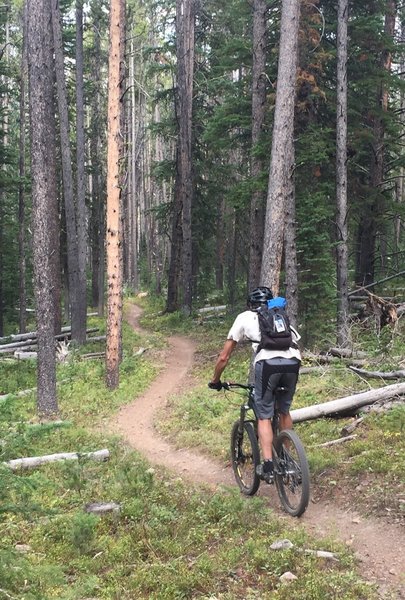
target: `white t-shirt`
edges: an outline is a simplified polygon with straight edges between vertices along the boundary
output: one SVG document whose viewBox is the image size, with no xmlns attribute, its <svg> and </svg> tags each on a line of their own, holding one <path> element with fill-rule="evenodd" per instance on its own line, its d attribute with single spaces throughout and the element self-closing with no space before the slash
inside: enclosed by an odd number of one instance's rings
<svg viewBox="0 0 405 600">
<path fill-rule="evenodd" d="M 252 346 L 253 350 L 256 354 L 254 361 L 271 359 L 272 358 L 295 358 L 301 361 L 301 355 L 298 348 L 291 347 L 286 350 L 272 350 L 262 349 L 257 354 L 257 348 L 261 338 L 257 312 L 248 310 L 239 314 L 236 318 L 228 334 L 227 339 L 233 340 L 237 342 L 246 341 L 253 341 Z M 298 342 L 301 337 L 295 329 L 291 327 L 293 342 Z"/>
</svg>

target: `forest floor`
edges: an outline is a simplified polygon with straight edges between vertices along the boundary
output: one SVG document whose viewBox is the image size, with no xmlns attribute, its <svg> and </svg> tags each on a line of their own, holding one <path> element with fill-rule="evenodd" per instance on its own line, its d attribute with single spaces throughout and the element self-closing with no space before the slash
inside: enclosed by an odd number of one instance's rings
<svg viewBox="0 0 405 600">
<path fill-rule="evenodd" d="M 154 426 L 155 415 L 164 409 L 169 398 L 186 385 L 192 385 L 191 372 L 194 362 L 195 346 L 192 339 L 174 335 L 168 339 L 168 347 L 158 355 L 163 367 L 157 378 L 141 397 L 121 409 L 110 427 L 121 434 L 131 446 L 144 455 L 151 463 L 166 468 L 174 474 L 193 483 L 210 485 L 213 489 L 236 485 L 230 464 L 222 465 L 189 449 L 176 449 L 170 442 L 159 435 Z M 354 501 L 351 490 L 340 486 L 339 493 L 325 498 L 313 485 L 310 505 L 299 521 L 313 535 L 319 538 L 332 536 L 351 546 L 359 562 L 359 572 L 364 579 L 378 585 L 381 598 L 388 597 L 405 600 L 404 576 L 405 572 L 405 531 L 400 525 L 378 517 L 364 516 L 359 502 L 357 511 L 353 510 Z M 289 519 L 293 527 L 297 521 L 282 511 L 274 486 L 261 485 L 258 495 L 268 498 L 271 505 L 280 518 Z M 132 304 L 127 315 L 127 320 L 134 329 L 141 331 L 138 320 L 142 310 Z"/>
</svg>

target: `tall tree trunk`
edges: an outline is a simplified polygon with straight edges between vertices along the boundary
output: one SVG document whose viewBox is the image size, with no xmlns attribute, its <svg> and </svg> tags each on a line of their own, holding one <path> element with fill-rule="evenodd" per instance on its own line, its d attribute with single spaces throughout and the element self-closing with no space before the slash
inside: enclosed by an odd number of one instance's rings
<svg viewBox="0 0 405 600">
<path fill-rule="evenodd" d="M 77 218 L 76 222 L 77 228 L 78 272 L 77 283 L 78 287 L 77 292 L 77 336 L 76 341 L 80 343 L 84 343 L 86 338 L 87 303 L 86 276 L 86 253 L 87 247 L 86 232 L 85 179 L 85 147 L 84 124 L 84 99 L 83 54 L 83 0 L 77 0 L 76 7 L 76 139 L 77 177 L 76 197 L 77 199 Z"/>
<path fill-rule="evenodd" d="M 131 91 L 130 99 L 131 113 L 130 117 L 131 129 L 131 140 L 129 156 L 129 181 L 130 185 L 129 204 L 130 208 L 129 215 L 129 244 L 130 250 L 128 259 L 129 263 L 128 268 L 130 281 L 133 288 L 136 292 L 139 286 L 138 273 L 138 252 L 139 248 L 138 237 L 138 227 L 139 197 L 137 187 L 137 160 L 141 143 L 139 132 L 140 128 L 136 118 L 136 90 L 134 81 L 135 77 L 135 50 L 134 41 L 131 39 L 130 76 L 129 86 Z"/>
<path fill-rule="evenodd" d="M 70 137 L 70 129 L 67 96 L 64 69 L 64 59 L 59 0 L 52 0 L 52 19 L 57 90 L 60 134 L 62 165 L 63 193 L 65 207 L 68 274 L 71 322 L 72 332 L 72 339 L 79 341 L 81 336 L 78 307 L 79 273 L 76 213 L 74 202 L 74 191 Z"/>
<path fill-rule="evenodd" d="M 38 336 L 38 370 L 37 401 L 39 415 L 51 415 L 57 412 L 55 351 L 54 338 L 54 325 L 55 317 L 53 287 L 59 284 L 55 281 L 51 257 L 56 250 L 52 244 L 53 240 L 51 234 L 52 229 L 55 225 L 52 216 L 57 205 L 56 180 L 56 168 L 55 159 L 56 155 L 53 86 L 54 80 L 50 0 L 28 0 L 27 5 L 28 70 L 31 142 L 31 173 L 32 177 L 34 277 Z"/>
<path fill-rule="evenodd" d="M 20 100 L 20 108 L 19 157 L 19 190 L 18 213 L 19 232 L 18 235 L 19 260 L 19 333 L 25 333 L 26 329 L 26 258 L 25 225 L 26 200 L 25 197 L 25 136 L 26 120 L 25 116 L 26 106 L 26 88 L 27 66 L 27 42 L 26 38 L 27 26 L 27 6 L 25 1 L 23 9 L 22 23 L 23 39 L 23 44 L 21 61 Z"/>
<path fill-rule="evenodd" d="M 381 112 L 386 112 L 388 108 L 388 87 L 385 80 L 381 78 L 374 112 L 370 118 L 370 128 L 373 132 L 372 155 L 370 170 L 370 199 L 361 217 L 358 230 L 357 243 L 356 284 L 360 286 L 371 284 L 375 279 L 375 265 L 378 235 L 383 241 L 382 221 L 386 203 L 383 187 L 385 164 L 385 146 L 384 141 L 385 131 L 384 118 Z M 384 30 L 387 37 L 393 38 L 395 30 L 396 0 L 386 0 L 386 9 Z M 381 56 L 381 69 L 389 73 L 391 69 L 392 56 L 389 49 L 385 49 Z"/>
<path fill-rule="evenodd" d="M 216 246 L 215 269 L 216 289 L 223 290 L 224 280 L 224 268 L 225 246 L 225 226 L 224 222 L 225 206 L 225 201 L 223 197 L 219 199 L 217 207 L 216 226 Z"/>
<path fill-rule="evenodd" d="M 348 213 L 347 200 L 347 65 L 348 41 L 347 37 L 348 21 L 348 0 L 338 0 L 337 50 L 337 113 L 336 136 L 336 201 L 337 205 L 336 220 L 337 230 L 336 234 L 337 244 L 336 254 L 337 266 L 337 294 L 338 298 L 337 313 L 337 343 L 343 347 L 348 344 L 349 340 L 348 262 L 348 226 L 347 217 Z"/>
<path fill-rule="evenodd" d="M 295 155 L 294 140 L 292 136 L 289 140 L 289 161 L 291 165 L 291 170 L 287 185 L 286 209 L 284 253 L 286 282 L 286 295 L 289 317 L 293 326 L 296 326 L 298 321 L 298 270 L 297 257 L 296 234 L 296 214 L 295 191 L 295 179 L 294 175 L 295 163 Z"/>
<path fill-rule="evenodd" d="M 401 232 L 403 227 L 404 219 L 401 215 L 401 209 L 404 202 L 405 186 L 404 182 L 405 174 L 405 169 L 402 165 L 399 171 L 399 175 L 396 186 L 396 201 L 397 205 L 394 229 L 394 249 L 396 257 L 396 267 L 397 271 L 401 270 L 400 258 L 402 255 L 400 251 L 401 245 Z M 405 132 L 405 93 L 403 88 L 401 88 L 400 97 L 400 113 L 401 135 L 404 136 Z M 403 6 L 400 13 L 401 27 L 401 41 L 402 47 L 405 47 L 405 9 Z M 405 82 L 405 56 L 401 52 L 400 65 L 399 69 L 402 82 Z"/>
<path fill-rule="evenodd" d="M 91 103 L 91 127 L 90 150 L 91 174 L 91 236 L 92 306 L 97 308 L 99 316 L 103 316 L 104 310 L 104 270 L 105 254 L 104 250 L 105 232 L 105 196 L 103 192 L 103 173 L 101 157 L 101 150 L 103 143 L 101 131 L 102 127 L 100 115 L 100 108 L 102 101 L 102 96 L 100 91 L 101 81 L 101 55 L 100 32 L 101 27 L 100 8 L 93 3 L 92 7 L 93 23 L 93 33 L 94 45 L 92 67 L 92 79 L 94 87 Z"/>
<path fill-rule="evenodd" d="M 262 133 L 266 108 L 266 75 L 265 71 L 266 61 L 267 27 L 267 21 L 266 17 L 268 6 L 266 0 L 254 0 L 253 5 L 253 56 L 252 79 L 252 140 L 251 173 L 254 184 L 254 190 L 252 194 L 250 212 L 250 238 L 248 284 L 250 290 L 259 285 L 262 259 L 264 231 L 265 201 L 265 194 L 260 188 L 260 176 L 264 168 L 263 160 L 255 155 Z"/>
<path fill-rule="evenodd" d="M 122 157 L 121 124 L 124 81 L 125 21 L 125 0 L 110 0 L 110 37 L 109 60 L 108 93 L 108 134 L 107 157 L 107 268 L 108 303 L 107 326 L 106 365 L 106 383 L 111 390 L 119 385 L 119 367 L 122 337 L 122 286 L 123 282 L 122 263 L 122 241 L 120 161 Z"/>
<path fill-rule="evenodd" d="M 260 281 L 262 285 L 266 285 L 272 289 L 274 295 L 278 295 L 284 237 L 284 230 L 287 193 L 289 192 L 289 180 L 291 176 L 293 155 L 290 150 L 290 141 L 293 137 L 294 125 L 294 108 L 300 7 L 300 0 L 284 0 L 282 4 L 280 44 L 274 120 L 265 224 L 264 243 Z"/>
<path fill-rule="evenodd" d="M 182 287 L 183 291 L 182 310 L 187 315 L 191 313 L 193 288 L 192 283 L 192 211 L 193 189 L 192 158 L 192 119 L 193 97 L 194 58 L 195 48 L 194 33 L 195 5 L 194 0 L 177 0 L 176 7 L 177 61 L 178 114 L 179 136 L 179 165 L 178 170 L 179 184 L 177 188 L 181 196 L 182 212 Z"/>
</svg>

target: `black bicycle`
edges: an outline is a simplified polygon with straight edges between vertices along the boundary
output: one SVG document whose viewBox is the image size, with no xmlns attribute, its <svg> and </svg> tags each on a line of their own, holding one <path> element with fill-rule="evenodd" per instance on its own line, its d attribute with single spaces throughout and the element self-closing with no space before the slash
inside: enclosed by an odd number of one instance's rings
<svg viewBox="0 0 405 600">
<path fill-rule="evenodd" d="M 310 479 L 308 463 L 303 445 L 295 431 L 291 430 L 279 430 L 279 413 L 277 407 L 277 391 L 284 389 L 279 387 L 276 391 L 276 399 L 274 415 L 272 420 L 274 477 L 276 487 L 284 510 L 293 516 L 299 517 L 304 513 L 308 505 L 310 496 Z M 228 382 L 221 384 L 225 390 L 233 390 L 237 388 L 247 391 L 247 401 L 240 406 L 240 416 L 233 426 L 231 436 L 231 457 L 234 474 L 241 491 L 245 494 L 251 496 L 256 493 L 260 485 L 261 479 L 256 470 L 261 461 L 257 430 L 257 420 L 254 409 L 254 386 Z"/>
</svg>

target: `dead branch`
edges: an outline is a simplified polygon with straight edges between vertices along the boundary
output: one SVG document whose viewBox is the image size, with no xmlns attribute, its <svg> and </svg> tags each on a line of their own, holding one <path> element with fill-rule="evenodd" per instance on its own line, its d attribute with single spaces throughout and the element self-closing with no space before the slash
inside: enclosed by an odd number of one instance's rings
<svg viewBox="0 0 405 600">
<path fill-rule="evenodd" d="M 351 358 L 364 359 L 368 356 L 366 352 L 357 351 L 357 352 L 353 351 L 353 349 L 347 348 L 330 348 L 329 353 L 333 356 L 341 358 Z"/>
<path fill-rule="evenodd" d="M 405 378 L 405 370 L 401 370 L 389 372 L 369 371 L 351 365 L 347 367 L 355 373 L 368 378 L 394 379 Z"/>
<path fill-rule="evenodd" d="M 354 435 L 350 435 L 334 440 L 319 444 L 315 445 L 315 447 L 327 447 L 337 445 L 354 439 L 358 437 L 355 433 Z"/>
</svg>

